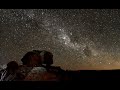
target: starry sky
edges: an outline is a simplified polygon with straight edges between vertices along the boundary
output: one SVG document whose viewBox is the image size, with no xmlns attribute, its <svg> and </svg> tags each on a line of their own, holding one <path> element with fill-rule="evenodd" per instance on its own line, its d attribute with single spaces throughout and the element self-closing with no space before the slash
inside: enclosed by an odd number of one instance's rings
<svg viewBox="0 0 120 90">
<path fill-rule="evenodd" d="M 53 53 L 54 57 L 54 64 L 52 65 L 60 66 L 64 69 L 70 70 L 91 69 L 109 69 L 120 68 L 120 54 L 119 56 L 120 50 L 120 16 L 120 10 L 118 9 L 0 9 L 0 64 L 5 64 L 12 60 L 14 60 L 21 64 L 21 63 L 20 59 L 24 56 L 23 55 L 29 51 L 34 50 L 47 50 Z"/>
</svg>

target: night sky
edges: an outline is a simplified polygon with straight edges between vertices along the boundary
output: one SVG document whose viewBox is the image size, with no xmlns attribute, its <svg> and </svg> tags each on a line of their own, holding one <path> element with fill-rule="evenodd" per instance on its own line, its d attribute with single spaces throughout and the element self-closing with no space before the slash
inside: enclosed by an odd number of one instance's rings
<svg viewBox="0 0 120 90">
<path fill-rule="evenodd" d="M 0 9 L 0 64 L 5 64 L 12 60 L 14 60 L 21 64 L 20 60 L 24 55 L 26 53 L 29 51 L 34 50 L 47 50 L 53 53 L 54 57 L 54 65 L 59 66 L 60 66 L 64 69 L 74 70 L 87 69 L 107 69 L 112 68 L 110 69 L 119 68 L 120 70 L 120 10 L 114 9 Z"/>
</svg>

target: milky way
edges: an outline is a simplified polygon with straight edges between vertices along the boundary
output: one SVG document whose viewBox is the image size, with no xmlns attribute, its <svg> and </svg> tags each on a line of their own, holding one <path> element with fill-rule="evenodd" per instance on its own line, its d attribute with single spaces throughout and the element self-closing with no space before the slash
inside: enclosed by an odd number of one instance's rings
<svg viewBox="0 0 120 90">
<path fill-rule="evenodd" d="M 120 10 L 114 9 L 100 9 L 102 10 L 96 9 L 1 9 L 0 12 L 0 64 L 4 64 L 12 60 L 15 60 L 20 63 L 22 62 L 20 60 L 26 52 L 33 50 L 47 50 L 52 52 L 54 56 L 54 65 L 56 65 L 60 66 L 65 69 L 80 69 L 83 67 L 93 67 L 91 68 L 99 67 L 104 68 L 108 66 L 112 66 L 113 69 L 116 66 L 118 66 L 117 69 L 120 65 L 119 55 L 120 49 L 120 39 L 119 41 L 120 35 Z"/>
</svg>

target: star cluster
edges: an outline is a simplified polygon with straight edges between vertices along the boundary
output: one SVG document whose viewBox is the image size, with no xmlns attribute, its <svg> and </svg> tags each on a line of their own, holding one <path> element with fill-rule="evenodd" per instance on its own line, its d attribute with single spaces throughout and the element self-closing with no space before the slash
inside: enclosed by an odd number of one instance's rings
<svg viewBox="0 0 120 90">
<path fill-rule="evenodd" d="M 112 66 L 119 65 L 120 39 L 119 41 L 120 33 L 120 10 L 114 9 L 61 9 L 0 9 L 0 64 L 4 64 L 12 60 L 15 60 L 20 63 L 22 62 L 20 60 L 26 52 L 33 50 L 47 50 L 53 53 L 54 57 L 54 65 L 58 65 L 65 69 L 75 69 L 79 70 L 83 67 L 100 67 L 104 68 L 108 66 Z"/>
</svg>

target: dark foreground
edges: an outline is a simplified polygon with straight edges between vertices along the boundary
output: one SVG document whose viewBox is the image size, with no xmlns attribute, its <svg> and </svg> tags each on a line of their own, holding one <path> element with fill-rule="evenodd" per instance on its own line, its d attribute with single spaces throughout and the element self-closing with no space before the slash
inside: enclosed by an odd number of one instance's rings
<svg viewBox="0 0 120 90">
<path fill-rule="evenodd" d="M 68 71 L 67 74 L 69 78 L 70 76 L 70 80 L 78 80 L 76 81 L 83 80 L 100 80 L 105 79 L 103 80 L 107 79 L 105 80 L 115 79 L 119 79 L 120 81 L 120 70 L 82 70 L 78 71 Z"/>
<path fill-rule="evenodd" d="M 55 88 L 62 88 L 66 87 L 71 88 L 78 88 L 83 86 L 84 85 L 89 85 L 96 84 L 100 85 L 110 83 L 115 83 L 115 81 L 118 82 L 116 81 L 120 82 L 120 70 L 104 70 L 98 71 L 100 70 L 96 71 L 98 70 L 81 70 L 79 71 L 66 71 L 66 73 L 67 79 L 60 81 L 28 81 L 30 82 L 26 81 L 20 81 L 4 82 L 0 82 L 0 88 L 26 88 L 30 89 L 35 88 L 52 88 L 50 87 Z"/>
</svg>

